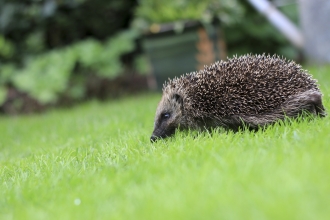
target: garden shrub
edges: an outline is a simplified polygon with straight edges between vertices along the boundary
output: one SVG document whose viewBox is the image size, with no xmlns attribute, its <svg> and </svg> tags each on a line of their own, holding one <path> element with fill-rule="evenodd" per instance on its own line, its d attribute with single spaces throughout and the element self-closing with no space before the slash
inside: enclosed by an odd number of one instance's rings
<svg viewBox="0 0 330 220">
<path fill-rule="evenodd" d="M 62 93 L 67 91 L 70 98 L 78 99 L 84 97 L 84 83 L 87 78 L 82 75 L 91 71 L 95 74 L 100 77 L 111 79 L 121 74 L 123 70 L 122 64 L 120 58 L 123 54 L 133 51 L 135 48 L 135 39 L 137 35 L 134 31 L 124 31 L 103 43 L 94 39 L 88 39 L 64 48 L 55 49 L 43 54 L 31 57 L 26 60 L 23 68 L 15 69 L 8 65 L 1 68 L 2 74 L 3 82 L 11 82 L 17 89 L 26 93 L 37 100 L 42 104 L 54 103 Z M 4 96 L 4 87 L 2 86 L 0 92 L 0 98 Z M 77 64 L 81 67 L 79 72 L 75 73 L 75 68 Z M 73 82 L 69 89 L 69 82 Z M 4 102 L 4 97 L 0 101 Z"/>
</svg>

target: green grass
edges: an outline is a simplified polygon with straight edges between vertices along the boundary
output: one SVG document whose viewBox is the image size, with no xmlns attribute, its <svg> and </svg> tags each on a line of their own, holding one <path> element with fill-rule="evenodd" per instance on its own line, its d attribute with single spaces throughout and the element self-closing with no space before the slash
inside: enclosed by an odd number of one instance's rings
<svg viewBox="0 0 330 220">
<path fill-rule="evenodd" d="M 218 131 L 211 133 L 194 134 L 177 133 L 175 137 L 168 140 L 151 144 L 149 138 L 152 131 L 154 114 L 160 95 L 145 94 L 138 97 L 104 103 L 93 101 L 70 110 L 54 110 L 41 115 L 10 117 L 0 117 L 0 219 L 291 219 L 330 219 L 330 118 L 279 124 L 255 133 L 245 131 L 237 133 Z M 330 110 L 330 68 L 309 68 L 321 85 L 326 108 Z"/>
</svg>

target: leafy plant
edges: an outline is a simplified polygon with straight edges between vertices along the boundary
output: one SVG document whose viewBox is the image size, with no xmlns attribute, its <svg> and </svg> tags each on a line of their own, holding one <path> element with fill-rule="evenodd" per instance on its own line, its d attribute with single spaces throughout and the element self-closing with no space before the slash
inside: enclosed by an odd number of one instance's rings
<svg viewBox="0 0 330 220">
<path fill-rule="evenodd" d="M 6 88 L 0 85 L 0 105 L 5 102 L 7 94 L 7 92 Z"/>
<path fill-rule="evenodd" d="M 212 22 L 213 18 L 217 18 L 225 23 L 229 23 L 234 21 L 241 17 L 243 10 L 239 3 L 239 1 L 235 0 L 206 0 L 202 1 L 198 0 L 170 0 L 166 1 L 150 0 L 141 0 L 139 5 L 136 9 L 136 18 L 132 25 L 135 27 L 144 30 L 149 28 L 153 24 L 160 24 L 172 22 L 182 22 L 188 20 L 194 20 L 199 21 L 203 23 L 207 23 Z"/>
<path fill-rule="evenodd" d="M 30 95 L 35 98 L 43 104 L 56 101 L 57 96 L 60 92 L 64 91 L 66 87 L 69 80 L 70 74 L 74 66 L 76 59 L 75 55 L 72 50 L 68 49 L 61 50 L 56 50 L 52 51 L 47 54 L 32 59 L 27 62 L 26 68 L 18 71 L 17 75 L 13 78 L 14 85 L 22 91 L 26 92 Z"/>
<path fill-rule="evenodd" d="M 81 63 L 84 67 L 92 69 L 96 71 L 98 75 L 103 77 L 112 78 L 118 76 L 122 71 L 122 66 L 120 60 L 120 56 L 125 53 L 135 50 L 135 45 L 134 40 L 137 36 L 137 33 L 134 31 L 124 31 L 102 44 L 95 40 L 90 39 L 82 42 L 74 46 L 74 50 L 76 51 L 77 55 L 77 61 Z"/>
<path fill-rule="evenodd" d="M 91 70 L 100 77 L 114 78 L 123 72 L 120 56 L 135 49 L 134 40 L 137 34 L 133 31 L 125 31 L 110 39 L 103 44 L 98 41 L 91 39 L 85 40 L 66 48 L 53 50 L 45 54 L 30 58 L 26 61 L 25 68 L 17 70 L 15 75 L 12 79 L 13 83 L 18 89 L 27 93 L 43 104 L 56 102 L 60 94 L 67 90 L 73 98 L 82 98 L 84 95 L 84 80 L 73 80 L 74 77 L 79 78 L 84 72 L 80 72 L 73 76 L 75 66 L 79 63 L 83 69 Z M 71 80 L 74 84 L 68 87 Z"/>
<path fill-rule="evenodd" d="M 13 62 L 20 65 L 27 56 L 40 54 L 52 49 L 66 46 L 86 39 L 90 37 L 103 41 L 128 27 L 136 2 L 129 0 L 112 1 L 104 0 L 67 0 L 63 1 L 47 0 L 40 1 L 35 0 L 31 1 L 11 0 L 0 0 L 0 32 L 2 36 L 11 41 L 13 46 L 10 59 L 6 61 Z M 1 35 L 0 37 L 0 62 L 4 61 L 4 57 L 2 55 L 3 49 L 1 46 Z"/>
<path fill-rule="evenodd" d="M 15 71 L 14 70 L 14 66 L 9 64 L 5 64 L 7 65 L 1 65 L 0 68 L 0 106 L 6 101 L 7 91 L 7 89 L 6 84 L 11 81 L 11 79 L 14 75 Z"/>
<path fill-rule="evenodd" d="M 0 35 L 0 57 L 2 57 L 6 59 L 10 58 L 13 55 L 14 51 L 14 47 L 12 43 L 6 39 L 5 38 L 3 35 Z"/>
<path fill-rule="evenodd" d="M 142 0 L 136 10 L 136 15 L 147 20 L 151 22 L 160 23 L 171 22 L 179 20 L 188 20 L 186 19 L 196 20 L 200 19 L 205 10 L 207 9 L 208 3 L 207 1 L 203 1 L 193 0 L 189 1 L 185 0 L 171 0 L 167 1 L 147 0 Z"/>
</svg>

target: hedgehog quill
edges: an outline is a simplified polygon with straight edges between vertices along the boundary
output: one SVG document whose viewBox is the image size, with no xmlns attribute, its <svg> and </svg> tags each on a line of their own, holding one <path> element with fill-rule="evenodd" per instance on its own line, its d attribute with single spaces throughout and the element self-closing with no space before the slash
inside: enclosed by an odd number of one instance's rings
<svg viewBox="0 0 330 220">
<path fill-rule="evenodd" d="M 246 55 L 238 57 L 234 57 L 225 61 L 219 61 L 197 72 L 193 72 L 168 81 L 163 85 L 163 95 L 157 107 L 154 125 L 154 130 L 151 136 L 151 141 L 171 136 L 175 133 L 176 129 L 186 129 L 201 130 L 219 127 L 236 131 L 241 127 L 245 126 L 253 130 L 272 124 L 287 117 L 295 118 L 305 112 L 315 116 L 324 117 L 326 113 L 322 101 L 322 95 L 315 79 L 299 65 L 292 61 L 288 61 L 276 55 L 272 56 L 258 55 Z"/>
</svg>

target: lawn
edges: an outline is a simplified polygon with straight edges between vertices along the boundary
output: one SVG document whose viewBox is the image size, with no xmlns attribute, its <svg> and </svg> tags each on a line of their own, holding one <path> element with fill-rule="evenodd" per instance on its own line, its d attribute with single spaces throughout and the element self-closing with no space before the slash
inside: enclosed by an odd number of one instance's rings
<svg viewBox="0 0 330 220">
<path fill-rule="evenodd" d="M 255 133 L 244 131 L 237 133 L 218 131 L 211 133 L 179 133 L 173 138 L 155 143 L 150 143 L 149 138 L 153 128 L 153 117 L 161 94 L 146 94 L 135 97 L 103 103 L 92 101 L 72 109 L 53 110 L 40 115 L 8 117 L 0 116 L 0 219 L 254 219 L 305 219 L 330 219 L 330 117 L 308 121 L 304 120 L 290 123 L 279 123 L 266 129 Z M 324 97 L 325 107 L 330 110 L 330 68 L 309 67 L 310 70 L 319 81 Z"/>
</svg>

